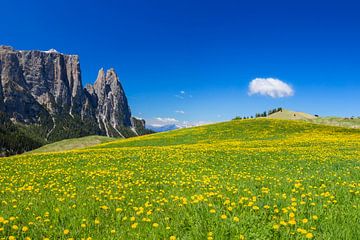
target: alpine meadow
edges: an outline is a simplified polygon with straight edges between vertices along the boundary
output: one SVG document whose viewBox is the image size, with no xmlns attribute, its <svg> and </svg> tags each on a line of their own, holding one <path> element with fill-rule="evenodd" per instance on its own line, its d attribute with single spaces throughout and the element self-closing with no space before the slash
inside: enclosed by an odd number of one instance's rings
<svg viewBox="0 0 360 240">
<path fill-rule="evenodd" d="M 0 232 L 2 239 L 226 239 L 359 239 L 360 203 L 360 130 L 320 125 L 299 121 L 260 119 L 238 120 L 109 142 L 84 149 L 60 152 L 34 153 L 1 159 L 0 176 L 1 190 L 0 194 L 1 202 Z"/>
<path fill-rule="evenodd" d="M 294 1 L 272 0 L 180 0 L 64 0 L 60 1 L 38 0 L 1 1 L 0 33 L 0 240 L 360 240 L 360 0 L 308 0 Z"/>
</svg>

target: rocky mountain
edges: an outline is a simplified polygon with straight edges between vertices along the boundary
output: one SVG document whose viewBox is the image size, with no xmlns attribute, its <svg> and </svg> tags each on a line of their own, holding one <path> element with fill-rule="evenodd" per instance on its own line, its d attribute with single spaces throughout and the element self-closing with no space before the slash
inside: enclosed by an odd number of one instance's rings
<svg viewBox="0 0 360 240">
<path fill-rule="evenodd" d="M 154 125 L 147 124 L 146 127 L 146 128 L 151 130 L 155 132 L 163 132 L 179 129 L 184 127 L 174 124 L 160 125 L 156 125 L 152 124 Z"/>
<path fill-rule="evenodd" d="M 84 136 L 94 134 L 116 137 L 129 137 L 147 133 L 144 121 L 131 117 L 131 113 L 124 90 L 114 69 L 108 69 L 105 74 L 104 69 L 100 69 L 98 76 L 93 86 L 88 84 L 84 89 L 82 82 L 79 56 L 62 54 L 53 49 L 46 51 L 31 50 L 27 51 L 19 51 L 7 46 L 0 46 L 0 110 L 11 122 L 36 134 L 44 139 L 44 143 L 59 140 L 65 138 Z"/>
</svg>

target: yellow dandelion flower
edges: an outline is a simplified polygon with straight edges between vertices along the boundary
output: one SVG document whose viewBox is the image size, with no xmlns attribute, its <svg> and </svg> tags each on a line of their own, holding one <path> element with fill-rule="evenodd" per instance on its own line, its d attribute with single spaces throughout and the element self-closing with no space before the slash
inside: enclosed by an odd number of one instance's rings
<svg viewBox="0 0 360 240">
<path fill-rule="evenodd" d="M 315 236 L 311 233 L 308 233 L 304 236 L 308 239 L 311 239 Z"/>
<path fill-rule="evenodd" d="M 296 221 L 292 219 L 292 221 L 291 219 L 288 223 L 291 225 L 295 225 L 296 223 Z"/>
<path fill-rule="evenodd" d="M 110 208 L 108 206 L 104 205 L 100 207 L 102 210 L 108 210 Z"/>
<path fill-rule="evenodd" d="M 221 219 L 223 219 L 223 220 L 227 219 L 227 217 L 224 213 L 222 216 L 221 214 Z"/>
<path fill-rule="evenodd" d="M 71 232 L 67 229 L 66 229 L 63 231 L 64 235 L 67 235 Z"/>
<path fill-rule="evenodd" d="M 239 222 L 240 219 L 239 218 L 235 216 L 234 218 L 233 216 L 233 221 L 235 222 Z"/>
</svg>

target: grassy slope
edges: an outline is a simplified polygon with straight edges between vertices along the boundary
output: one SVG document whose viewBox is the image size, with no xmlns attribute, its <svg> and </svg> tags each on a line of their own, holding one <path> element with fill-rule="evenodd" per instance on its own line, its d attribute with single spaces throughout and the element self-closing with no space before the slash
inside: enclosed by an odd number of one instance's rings
<svg viewBox="0 0 360 240">
<path fill-rule="evenodd" d="M 321 117 L 319 118 L 318 118 L 310 120 L 310 122 L 318 124 L 322 124 L 334 126 L 348 127 L 351 128 L 360 128 L 360 118 L 355 118 L 351 119 L 349 118 L 331 117 Z"/>
<path fill-rule="evenodd" d="M 278 119 L 291 120 L 305 120 L 317 118 L 315 116 L 307 113 L 301 112 L 297 112 L 284 109 L 282 111 L 276 112 L 268 116 L 268 118 Z"/>
<path fill-rule="evenodd" d="M 360 128 L 360 119 L 358 118 L 349 119 L 351 118 L 329 117 L 316 117 L 313 115 L 306 113 L 300 112 L 296 112 L 284 109 L 280 112 L 277 112 L 272 114 L 268 116 L 268 118 L 273 119 L 294 120 L 302 120 L 307 121 L 313 123 L 327 125 L 332 126 L 336 126 L 354 128 Z"/>
<path fill-rule="evenodd" d="M 67 139 L 63 140 L 53 143 L 45 145 L 39 148 L 25 154 L 32 153 L 39 153 L 52 152 L 56 152 L 70 150 L 79 149 L 103 143 L 110 142 L 115 140 L 115 138 L 111 138 L 103 136 L 98 136 L 94 135 L 92 136 L 88 136 L 79 138 Z"/>
<path fill-rule="evenodd" d="M 30 222 L 34 222 L 27 233 L 19 233 L 18 237 L 30 236 L 33 240 L 48 237 L 59 239 L 90 237 L 94 239 L 168 239 L 172 236 L 182 239 L 205 239 L 212 234 L 215 239 L 238 239 L 241 235 L 248 239 L 302 239 L 313 236 L 317 239 L 359 239 L 358 223 L 360 219 L 360 130 L 319 125 L 302 122 L 264 119 L 234 121 L 115 141 L 86 149 L 60 153 L 49 153 L 22 155 L 3 159 L 0 168 L 0 187 L 4 189 L 0 196 L 3 202 L 1 215 L 6 219 L 17 217 L 16 223 L 20 228 Z M 0 236 L 17 235 L 8 224 Z M 70 234 L 64 235 L 64 229 L 69 229 Z"/>
</svg>

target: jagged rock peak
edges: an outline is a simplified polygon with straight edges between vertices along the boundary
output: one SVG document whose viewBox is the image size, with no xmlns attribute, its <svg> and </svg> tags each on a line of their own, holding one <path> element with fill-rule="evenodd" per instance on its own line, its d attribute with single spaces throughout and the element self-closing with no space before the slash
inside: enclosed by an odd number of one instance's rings
<svg viewBox="0 0 360 240">
<path fill-rule="evenodd" d="M 9 118 L 21 123 L 42 125 L 46 122 L 47 139 L 58 131 L 65 131 L 56 128 L 68 123 L 60 123 L 66 119 L 72 119 L 80 126 L 88 123 L 82 134 L 105 134 L 109 136 L 131 136 L 131 130 L 134 125 L 142 127 L 143 123 L 132 121 L 130 108 L 124 90 L 114 69 L 110 68 L 106 72 L 102 67 L 99 71 L 97 78 L 93 86 L 89 84 L 83 88 L 81 76 L 80 61 L 78 55 L 67 55 L 52 49 L 48 51 L 30 50 L 24 50 L 18 51 L 9 46 L 0 46 L 0 110 L 5 112 Z"/>
<path fill-rule="evenodd" d="M 15 51 L 15 49 L 13 47 L 4 45 L 0 45 L 0 51 Z"/>
</svg>

